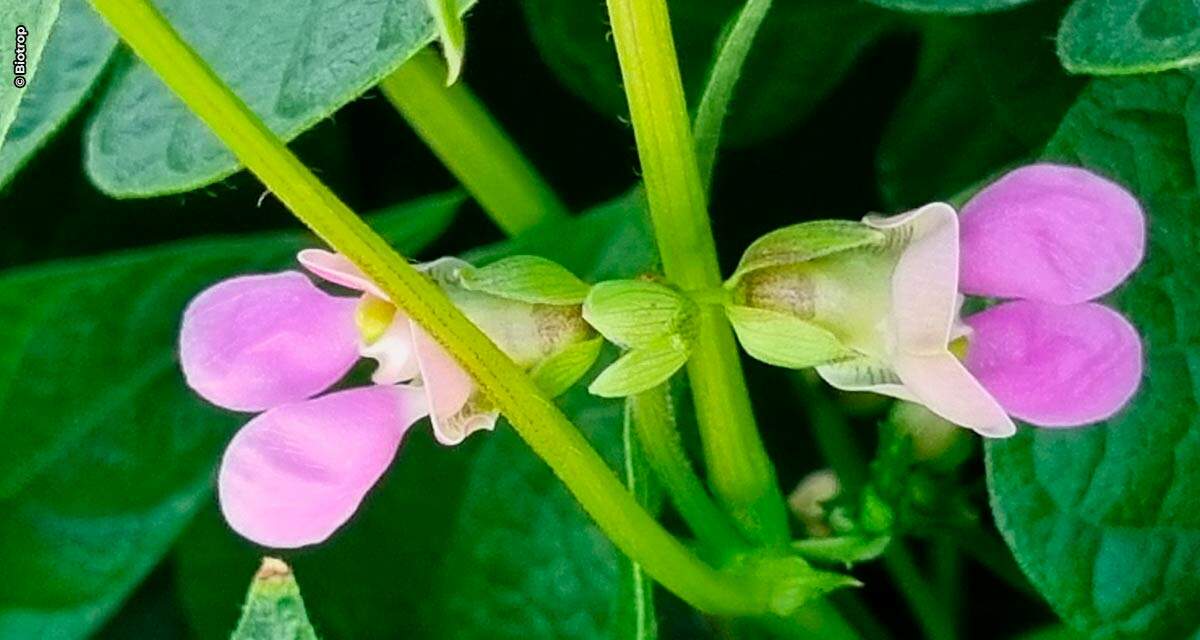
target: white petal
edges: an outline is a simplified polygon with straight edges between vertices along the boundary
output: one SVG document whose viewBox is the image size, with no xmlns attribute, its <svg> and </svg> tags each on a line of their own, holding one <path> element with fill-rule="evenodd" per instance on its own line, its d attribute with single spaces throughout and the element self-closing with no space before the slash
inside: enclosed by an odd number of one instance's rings
<svg viewBox="0 0 1200 640">
<path fill-rule="evenodd" d="M 988 437 L 1008 437 L 1016 433 L 1015 424 L 1002 407 L 967 370 L 961 362 L 947 351 L 940 354 L 930 355 L 898 355 L 893 363 L 896 372 L 906 388 L 915 396 L 915 400 L 943 418 Z"/>
<path fill-rule="evenodd" d="M 421 374 L 414 347 L 410 321 L 406 316 L 397 312 L 383 335 L 370 344 L 360 346 L 359 351 L 361 356 L 378 361 L 378 367 L 372 375 L 372 381 L 377 384 L 395 384 L 412 380 Z"/>
<path fill-rule="evenodd" d="M 906 242 L 892 277 L 892 302 L 891 317 L 895 343 L 893 347 L 897 353 L 914 354 L 933 354 L 945 351 L 959 308 L 958 279 L 959 263 L 958 218 L 953 208 L 946 203 L 933 203 L 912 211 L 889 218 L 870 216 L 863 219 L 865 224 L 895 234 L 898 242 Z"/>
</svg>

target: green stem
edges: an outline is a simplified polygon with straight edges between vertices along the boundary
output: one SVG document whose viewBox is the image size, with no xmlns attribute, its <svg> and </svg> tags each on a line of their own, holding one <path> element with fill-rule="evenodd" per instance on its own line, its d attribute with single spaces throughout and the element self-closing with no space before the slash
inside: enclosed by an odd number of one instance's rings
<svg viewBox="0 0 1200 640">
<path fill-rule="evenodd" d="M 769 610 L 772 585 L 719 573 L 695 556 L 656 522 L 639 504 L 583 436 L 527 376 L 482 333 L 447 298 L 432 281 L 424 277 L 322 184 L 215 74 L 147 0 L 92 0 L 92 4 L 130 47 L 290 210 L 333 248 L 351 260 L 456 359 L 511 423 L 519 435 L 548 463 L 611 540 L 666 587 L 702 611 L 728 615 L 760 613 Z"/>
<path fill-rule="evenodd" d="M 627 96 L 656 238 L 667 278 L 686 291 L 720 287 L 720 272 L 695 153 L 665 0 L 608 0 L 608 9 Z M 698 314 L 696 338 L 688 367 L 710 482 L 721 502 L 751 539 L 770 544 L 785 544 L 788 537 L 786 508 L 756 426 L 737 348 L 730 328 L 720 309 L 704 306 Z"/>
<path fill-rule="evenodd" d="M 910 550 L 898 541 L 893 541 L 883 556 L 884 565 L 896 586 L 914 614 L 926 637 L 935 640 L 954 640 L 955 631 L 952 619 L 944 612 L 934 591 L 922 575 Z"/>
<path fill-rule="evenodd" d="M 675 507 L 696 536 L 716 550 L 730 552 L 745 547 L 745 542 L 724 513 L 715 504 L 692 467 L 679 436 L 667 385 L 661 385 L 648 391 L 637 394 L 628 398 L 638 439 L 649 463 L 664 486 Z"/>
<path fill-rule="evenodd" d="M 462 82 L 445 87 L 446 65 L 431 48 L 420 52 L 380 83 L 382 92 L 438 157 L 504 231 L 510 235 L 515 235 L 546 220 L 567 218 L 567 210 L 483 106 Z"/>
</svg>

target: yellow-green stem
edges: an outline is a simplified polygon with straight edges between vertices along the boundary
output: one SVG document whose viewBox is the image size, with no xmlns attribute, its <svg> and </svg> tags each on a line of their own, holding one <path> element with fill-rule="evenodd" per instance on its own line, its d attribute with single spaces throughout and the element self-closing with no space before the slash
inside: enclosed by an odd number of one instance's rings
<svg viewBox="0 0 1200 640">
<path fill-rule="evenodd" d="M 515 235 L 546 220 L 566 218 L 567 210 L 537 172 L 527 161 L 483 106 L 462 82 L 445 87 L 446 63 L 430 48 L 420 52 L 381 82 L 380 87 L 386 97 L 481 206 L 507 234 Z"/>
<path fill-rule="evenodd" d="M 665 0 L 606 0 L 627 96 L 653 223 L 666 277 L 687 291 L 720 287 L 721 278 L 677 63 Z M 710 481 L 717 496 L 751 539 L 770 544 L 783 544 L 788 538 L 786 509 L 770 463 L 758 434 L 733 333 L 718 307 L 703 306 L 697 318 L 697 334 L 688 368 Z"/>
<path fill-rule="evenodd" d="M 432 282 L 424 277 L 323 185 L 213 72 L 181 38 L 148 0 L 92 0 L 93 5 L 131 48 L 290 210 L 333 248 L 347 256 L 456 359 L 489 396 L 533 450 L 549 464 L 612 541 L 666 587 L 701 610 L 728 615 L 762 613 L 770 608 L 771 585 L 718 573 L 699 559 L 668 533 L 640 505 L 574 426 L 486 336 L 464 317 Z"/>
</svg>

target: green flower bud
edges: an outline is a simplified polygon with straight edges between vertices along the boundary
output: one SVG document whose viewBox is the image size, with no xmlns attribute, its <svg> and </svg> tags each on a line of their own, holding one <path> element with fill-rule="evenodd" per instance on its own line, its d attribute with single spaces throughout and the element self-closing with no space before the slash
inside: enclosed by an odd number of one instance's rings
<svg viewBox="0 0 1200 640">
<path fill-rule="evenodd" d="M 583 304 L 583 317 L 607 339 L 628 351 L 595 379 L 589 389 L 593 394 L 605 397 L 622 397 L 648 390 L 666 381 L 685 364 L 690 354 L 692 340 L 695 334 L 694 319 L 697 312 L 696 304 L 669 286 L 647 281 L 624 280 L 599 283 L 592 288 Z"/>
</svg>

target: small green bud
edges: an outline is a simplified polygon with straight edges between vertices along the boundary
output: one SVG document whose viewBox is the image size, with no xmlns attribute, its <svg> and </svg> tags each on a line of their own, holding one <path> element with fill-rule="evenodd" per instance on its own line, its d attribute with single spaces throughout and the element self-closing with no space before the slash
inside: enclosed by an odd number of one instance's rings
<svg viewBox="0 0 1200 640">
<path fill-rule="evenodd" d="M 692 321 L 697 311 L 695 304 L 677 291 L 665 285 L 653 282 L 636 280 L 605 281 L 593 286 L 583 304 L 583 318 L 612 343 L 627 348 L 636 348 L 669 335 L 679 335 L 689 342 L 694 332 Z"/>
<path fill-rule="evenodd" d="M 915 403 L 902 401 L 895 403 L 889 416 L 889 422 L 901 433 L 907 436 L 912 444 L 912 456 L 915 461 L 930 463 L 935 467 L 947 469 L 956 467 L 969 457 L 972 449 L 973 439 L 969 432 L 937 415 L 923 406 Z"/>
<path fill-rule="evenodd" d="M 800 556 L 793 553 L 771 550 L 758 552 L 740 557 L 731 569 L 736 572 L 755 576 L 757 583 L 768 585 L 766 594 L 771 612 L 780 616 L 788 616 L 804 605 L 837 589 L 862 586 L 861 582 L 850 576 L 814 568 Z"/>
<path fill-rule="evenodd" d="M 810 560 L 847 566 L 872 560 L 882 555 L 890 543 L 891 537 L 886 535 L 874 536 L 865 536 L 850 535 L 846 536 L 819 538 L 811 538 L 792 542 L 793 549 L 802 556 Z"/>
<path fill-rule="evenodd" d="M 567 391 L 571 386 L 585 375 L 595 362 L 604 343 L 602 338 L 596 337 L 590 340 L 569 344 L 556 353 L 549 356 L 536 365 L 530 372 L 531 378 L 548 397 L 555 397 Z"/>
<path fill-rule="evenodd" d="M 299 588 L 289 566 L 280 560 L 268 557 L 263 559 L 262 565 L 253 580 L 247 596 L 241 619 L 232 635 L 232 640 L 316 640 L 317 636 L 309 621 Z"/>
<path fill-rule="evenodd" d="M 880 244 L 886 239 L 884 233 L 857 222 L 838 220 L 823 220 L 803 223 L 782 228 L 762 236 L 748 247 L 727 286 L 731 288 L 737 285 L 741 278 L 752 272 L 767 268 L 797 264 L 857 248 Z"/>
</svg>

